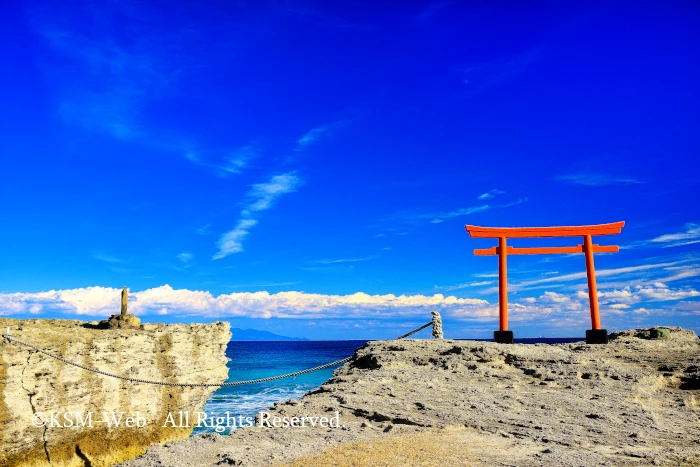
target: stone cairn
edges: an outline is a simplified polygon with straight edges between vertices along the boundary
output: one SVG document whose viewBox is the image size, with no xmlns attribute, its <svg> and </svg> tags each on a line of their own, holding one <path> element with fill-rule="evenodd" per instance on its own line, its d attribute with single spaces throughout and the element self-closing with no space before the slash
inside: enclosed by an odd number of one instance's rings
<svg viewBox="0 0 700 467">
<path fill-rule="evenodd" d="M 444 339 L 442 326 L 442 322 L 440 314 L 436 311 L 431 311 L 432 317 L 432 337 L 436 339 Z"/>
<path fill-rule="evenodd" d="M 121 313 L 119 314 L 111 315 L 109 319 L 100 321 L 99 327 L 107 329 L 140 329 L 140 319 L 133 314 L 127 313 L 128 303 L 128 292 L 127 287 L 124 287 L 121 294 Z"/>
</svg>

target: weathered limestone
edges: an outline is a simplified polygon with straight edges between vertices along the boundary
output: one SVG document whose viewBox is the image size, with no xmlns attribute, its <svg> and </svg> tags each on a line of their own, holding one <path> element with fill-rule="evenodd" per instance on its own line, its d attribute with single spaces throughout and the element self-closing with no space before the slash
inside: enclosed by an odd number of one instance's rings
<svg viewBox="0 0 700 467">
<path fill-rule="evenodd" d="M 234 431 L 231 436 L 203 435 L 150 448 L 144 456 L 125 462 L 128 467 L 242 465 L 246 466 L 289 465 L 305 467 L 336 465 L 405 465 L 476 466 L 480 465 L 555 466 L 612 465 L 617 466 L 663 465 L 700 465 L 700 341 L 692 331 L 664 326 L 669 332 L 667 339 L 650 339 L 650 329 L 611 333 L 609 345 L 587 345 L 582 342 L 556 345 L 504 345 L 488 342 L 429 339 L 371 342 L 357 350 L 351 361 L 336 370 L 332 379 L 299 400 L 277 404 L 269 416 L 296 417 L 339 414 L 343 428 L 245 428 Z"/>
<path fill-rule="evenodd" d="M 88 465 L 93 467 L 110 466 L 143 453 L 150 445 L 188 437 L 192 428 L 162 427 L 168 412 L 199 411 L 216 388 L 184 388 L 133 383 L 101 375 L 68 365 L 18 344 L 0 343 L 0 466 L 44 466 L 63 467 Z M 54 352 L 74 362 L 112 373 L 144 379 L 178 382 L 223 382 L 227 377 L 225 350 L 230 337 L 229 323 L 194 324 L 184 325 L 144 324 L 141 330 L 120 329 L 110 332 L 85 326 L 85 322 L 69 320 L 30 320 L 0 319 L 0 327 L 4 330 L 9 325 L 13 337 Z M 84 415 L 93 411 L 93 420 L 103 420 L 102 412 L 123 412 L 128 416 L 138 413 L 147 420 L 143 428 L 108 428 L 102 423 L 93 422 L 93 428 L 46 428 L 32 426 L 33 414 L 40 412 L 79 412 Z"/>
<path fill-rule="evenodd" d="M 655 339 L 664 339 L 669 337 L 670 333 L 668 329 L 664 328 L 652 328 L 650 331 L 650 338 Z"/>
<path fill-rule="evenodd" d="M 139 318 L 132 314 L 121 314 L 119 315 L 112 315 L 108 320 L 104 320 L 100 322 L 99 327 L 109 329 L 139 329 L 141 323 Z"/>
</svg>

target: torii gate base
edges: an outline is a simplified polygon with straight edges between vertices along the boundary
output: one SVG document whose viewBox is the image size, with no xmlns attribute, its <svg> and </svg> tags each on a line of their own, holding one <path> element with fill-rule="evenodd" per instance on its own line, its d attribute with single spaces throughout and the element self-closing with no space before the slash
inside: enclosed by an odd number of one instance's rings
<svg viewBox="0 0 700 467">
<path fill-rule="evenodd" d="M 592 235 L 604 235 L 619 234 L 625 222 L 617 222 L 608 224 L 581 226 L 508 228 L 492 228 L 466 225 L 465 228 L 471 237 L 480 238 L 498 238 L 499 246 L 488 249 L 474 249 L 474 255 L 484 256 L 499 255 L 499 307 L 500 329 L 494 332 L 494 341 L 498 343 L 512 344 L 514 340 L 513 332 L 508 329 L 507 294 L 507 255 L 512 254 L 561 254 L 584 253 L 586 265 L 592 329 L 586 331 L 586 344 L 608 344 L 608 337 L 607 330 L 600 328 L 600 323 L 596 282 L 593 258 L 593 253 L 610 253 L 619 251 L 618 246 L 602 246 L 592 243 Z M 568 237 L 569 236 L 583 236 L 583 244 L 571 247 L 517 248 L 506 245 L 506 238 Z"/>
<path fill-rule="evenodd" d="M 494 331 L 494 340 L 496 343 L 509 344 L 514 344 L 514 335 L 513 331 L 506 330 L 504 331 Z"/>
<path fill-rule="evenodd" d="M 586 330 L 586 344 L 608 344 L 608 334 L 606 329 L 592 329 L 590 330 Z"/>
</svg>

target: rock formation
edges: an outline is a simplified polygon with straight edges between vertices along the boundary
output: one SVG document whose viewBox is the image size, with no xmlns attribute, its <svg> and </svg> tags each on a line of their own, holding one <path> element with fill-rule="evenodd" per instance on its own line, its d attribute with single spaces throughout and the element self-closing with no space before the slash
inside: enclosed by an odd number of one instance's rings
<svg viewBox="0 0 700 467">
<path fill-rule="evenodd" d="M 184 388 L 133 383 L 108 377 L 65 364 L 24 346 L 0 341 L 0 466 L 110 466 L 143 453 L 149 445 L 188 437 L 193 428 L 162 427 L 168 412 L 199 411 L 216 388 Z M 2 333 L 9 325 L 13 337 L 49 350 L 74 362 L 105 371 L 135 378 L 176 382 L 223 382 L 227 377 L 225 350 L 230 338 L 229 323 L 194 324 L 184 325 L 144 324 L 141 330 L 120 329 L 108 332 L 85 326 L 85 322 L 68 320 L 28 320 L 0 319 Z M 32 426 L 34 414 L 50 412 L 93 413 L 93 428 Z M 102 412 L 124 412 L 124 417 L 138 414 L 146 420 L 145 427 L 126 427 L 123 419 L 120 428 L 106 428 Z M 58 423 L 68 424 L 63 418 Z"/>
<path fill-rule="evenodd" d="M 442 324 L 441 315 L 436 311 L 432 311 L 432 337 L 436 339 L 444 339 Z"/>
<path fill-rule="evenodd" d="M 134 315 L 127 312 L 128 304 L 128 291 L 127 287 L 124 287 L 121 294 L 121 310 L 120 314 L 111 315 L 109 319 L 100 321 L 98 325 L 100 328 L 107 329 L 138 329 L 141 323 L 139 318 Z"/>
<path fill-rule="evenodd" d="M 127 467 L 171 465 L 186 466 L 232 465 L 263 466 L 272 464 L 304 467 L 338 465 L 429 465 L 452 466 L 476 465 L 561 466 L 606 465 L 700 465 L 700 342 L 694 332 L 665 326 L 665 339 L 651 339 L 651 329 L 611 333 L 609 344 L 507 345 L 485 342 L 432 339 L 370 342 L 356 352 L 351 361 L 335 371 L 333 378 L 298 401 L 283 402 L 270 411 L 272 417 L 313 416 L 340 413 L 341 428 L 242 428 L 228 436 L 209 434 L 150 448 L 144 456 L 124 463 Z"/>
</svg>

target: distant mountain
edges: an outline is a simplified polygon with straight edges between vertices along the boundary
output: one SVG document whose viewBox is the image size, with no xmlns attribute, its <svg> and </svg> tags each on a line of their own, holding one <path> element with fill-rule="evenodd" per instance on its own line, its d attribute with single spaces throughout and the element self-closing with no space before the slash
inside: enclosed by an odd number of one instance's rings
<svg viewBox="0 0 700 467">
<path fill-rule="evenodd" d="M 262 331 L 251 329 L 247 329 L 231 328 L 232 336 L 232 340 L 241 341 L 307 341 L 310 339 L 284 336 L 275 334 L 267 331 Z"/>
</svg>

